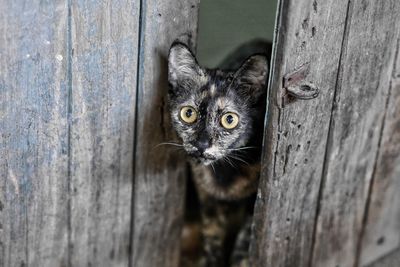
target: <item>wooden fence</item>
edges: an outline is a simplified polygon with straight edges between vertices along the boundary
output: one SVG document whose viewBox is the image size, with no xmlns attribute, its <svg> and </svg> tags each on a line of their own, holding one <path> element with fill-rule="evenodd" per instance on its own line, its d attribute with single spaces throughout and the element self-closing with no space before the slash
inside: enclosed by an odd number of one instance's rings
<svg viewBox="0 0 400 267">
<path fill-rule="evenodd" d="M 0 187 L 0 267 L 17 266 L 163 266 L 178 266 L 186 170 L 184 158 L 161 148 L 153 149 L 158 143 L 173 139 L 166 104 L 166 56 L 171 42 L 183 33 L 192 47 L 195 43 L 199 0 L 107 0 L 99 1 L 77 0 L 0 0 Z M 396 0 L 379 1 L 371 0 L 280 0 L 267 112 L 261 182 L 256 205 L 251 254 L 255 266 L 292 267 L 343 267 L 368 266 L 384 256 L 400 247 L 400 2 Z M 318 98 L 307 101 L 289 99 L 284 88 L 289 83 L 300 85 L 312 83 L 321 90 Z M 300 70 L 297 76 L 288 77 L 295 70 Z M 382 259 L 393 266 L 394 260 Z"/>
</svg>

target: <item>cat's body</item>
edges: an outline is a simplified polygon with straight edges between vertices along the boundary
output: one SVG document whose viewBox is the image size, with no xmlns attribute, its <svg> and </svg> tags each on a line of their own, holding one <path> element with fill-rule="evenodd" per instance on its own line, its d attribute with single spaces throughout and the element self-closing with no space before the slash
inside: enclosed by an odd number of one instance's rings
<svg viewBox="0 0 400 267">
<path fill-rule="evenodd" d="M 171 85 L 169 96 L 171 116 L 174 127 L 182 140 L 182 144 L 187 153 L 191 156 L 191 164 L 192 176 L 199 199 L 200 205 L 202 252 L 197 266 L 226 266 L 230 260 L 232 266 L 244 266 L 248 244 L 245 233 L 249 233 L 250 220 L 254 198 L 258 182 L 260 157 L 265 106 L 265 91 L 268 69 L 267 60 L 264 56 L 256 55 L 247 59 L 239 69 L 234 71 L 210 70 L 202 68 L 198 65 L 196 59 L 187 47 L 180 43 L 174 43 L 171 48 L 169 58 L 169 81 Z"/>
</svg>

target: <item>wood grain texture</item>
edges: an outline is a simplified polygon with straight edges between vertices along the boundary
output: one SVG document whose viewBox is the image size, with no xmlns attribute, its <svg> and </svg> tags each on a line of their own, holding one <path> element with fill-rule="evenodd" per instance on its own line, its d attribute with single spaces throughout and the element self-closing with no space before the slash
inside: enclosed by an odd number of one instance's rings
<svg viewBox="0 0 400 267">
<path fill-rule="evenodd" d="M 277 31 L 274 43 L 274 55 L 269 91 L 269 102 L 267 108 L 263 161 L 261 172 L 260 187 L 255 207 L 253 237 L 251 251 L 253 266 L 296 267 L 309 266 L 313 240 L 313 234 L 325 153 L 331 112 L 337 78 L 340 55 L 346 20 L 347 0 L 321 1 L 314 0 L 302 1 L 281 0 L 279 5 Z M 282 95 L 282 80 L 285 75 L 308 63 L 309 67 L 308 75 L 304 75 L 303 83 L 312 82 L 321 91 L 318 98 L 306 101 L 295 101 L 286 105 L 286 97 Z"/>
<path fill-rule="evenodd" d="M 373 263 L 367 266 L 368 267 L 395 267 L 400 266 L 400 249 L 397 249 L 389 254 L 384 256 L 383 257 L 378 259 Z"/>
<path fill-rule="evenodd" d="M 397 49 L 395 55 L 394 67 L 390 81 L 386 112 L 379 153 L 376 165 L 376 169 L 373 175 L 373 180 L 367 219 L 363 237 L 360 264 L 362 266 L 366 265 L 383 256 L 400 246 L 400 146 L 400 52 L 399 54 L 400 39 L 397 39 Z M 399 29 L 397 29 L 397 38 L 399 38 Z M 398 264 L 393 266 L 400 266 L 400 260 Z"/>
<path fill-rule="evenodd" d="M 399 1 L 395 0 L 389 1 L 357 0 L 350 2 L 337 86 L 329 136 L 323 178 L 320 205 L 317 223 L 313 256 L 313 266 L 340 267 L 353 267 L 357 262 L 358 247 L 369 191 L 370 182 L 373 175 L 381 139 L 381 135 L 389 90 L 397 39 L 396 32 L 396 22 L 400 13 Z"/>
<path fill-rule="evenodd" d="M 79 0 L 71 2 L 71 48 L 73 52 L 71 64 L 71 94 L 70 188 L 71 194 L 71 212 L 70 217 L 71 238 L 70 266 L 129 266 L 129 255 L 131 216 L 131 204 L 133 180 L 134 138 L 134 131 L 137 71 L 139 14 L 140 6 L 138 1 L 119 0 L 111 1 L 90 1 Z"/>
<path fill-rule="evenodd" d="M 167 57 L 169 48 L 174 39 L 183 34 L 189 35 L 189 45 L 193 45 L 197 30 L 198 0 L 169 0 L 165 1 L 147 0 L 142 0 L 141 9 L 141 32 L 139 64 L 138 99 L 136 133 L 136 149 L 133 222 L 132 241 L 132 266 L 142 267 L 151 266 L 178 266 L 179 258 L 179 245 L 182 220 L 185 178 L 185 160 L 173 149 L 162 146 L 155 147 L 162 142 L 171 141 L 174 137 L 170 123 L 166 95 L 168 89 L 167 72 Z"/>
<path fill-rule="evenodd" d="M 0 266 L 176 266 L 178 261 L 180 226 L 182 221 L 184 177 L 184 161 L 168 150 L 153 150 L 155 145 L 172 137 L 164 97 L 167 90 L 166 59 L 169 46 L 176 37 L 189 32 L 192 45 L 196 33 L 198 1 L 143 2 L 122 0 L 112 1 L 21 1 L 14 3 L 4 0 L 0 4 L 0 8 L 7 11 L 0 27 L 0 91 L 1 95 L 0 118 L 1 127 L 0 190 Z M 137 85 L 140 89 L 137 110 L 141 116 L 135 121 Z M 135 145 L 135 123 L 137 127 L 138 140 Z M 133 223 L 130 212 L 134 212 Z"/>
<path fill-rule="evenodd" d="M 67 262 L 67 216 L 68 212 L 67 199 L 68 185 L 67 181 L 68 143 L 67 111 L 68 77 L 67 72 L 66 29 L 68 13 L 66 1 L 57 0 L 45 2 L 37 0 L 27 1 L 12 1 L 0 0 L 0 7 L 2 11 L 0 27 L 0 267 L 19 266 L 65 266 Z"/>
</svg>

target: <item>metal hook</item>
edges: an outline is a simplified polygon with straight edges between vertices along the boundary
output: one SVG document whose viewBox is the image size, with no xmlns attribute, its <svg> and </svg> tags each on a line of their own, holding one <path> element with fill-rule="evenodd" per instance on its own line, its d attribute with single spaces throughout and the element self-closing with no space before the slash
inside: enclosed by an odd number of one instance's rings
<svg viewBox="0 0 400 267">
<path fill-rule="evenodd" d="M 319 93 L 319 90 L 313 83 L 305 81 L 309 73 L 310 65 L 308 62 L 299 68 L 293 72 L 286 74 L 283 78 L 283 84 L 281 93 L 282 99 L 282 105 L 289 104 L 299 99 L 302 100 L 309 100 L 318 97 Z"/>
<path fill-rule="evenodd" d="M 295 98 L 303 100 L 307 100 L 315 98 L 319 95 L 319 90 L 314 84 L 310 83 L 304 83 L 304 84 L 289 86 L 285 88 L 286 92 L 290 95 L 295 97 Z"/>
</svg>

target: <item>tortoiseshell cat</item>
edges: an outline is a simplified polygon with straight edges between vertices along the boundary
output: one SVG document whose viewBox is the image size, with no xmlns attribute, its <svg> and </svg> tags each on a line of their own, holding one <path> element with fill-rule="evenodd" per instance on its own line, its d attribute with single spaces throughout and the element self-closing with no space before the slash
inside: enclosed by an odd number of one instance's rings
<svg viewBox="0 0 400 267">
<path fill-rule="evenodd" d="M 248 266 L 247 257 L 249 242 L 251 220 L 254 198 L 258 183 L 260 157 L 262 141 L 262 132 L 264 120 L 266 87 L 268 68 L 267 57 L 260 55 L 254 55 L 250 57 L 235 71 L 229 71 L 217 69 L 207 69 L 200 67 L 191 51 L 183 43 L 175 42 L 171 45 L 168 61 L 169 72 L 168 77 L 171 88 L 169 92 L 169 102 L 173 126 L 182 141 L 182 146 L 190 157 L 192 176 L 199 199 L 201 223 L 200 229 L 202 244 L 201 248 L 202 252 L 196 263 L 183 260 L 181 265 L 190 266 L 218 267 L 227 266 Z"/>
</svg>

